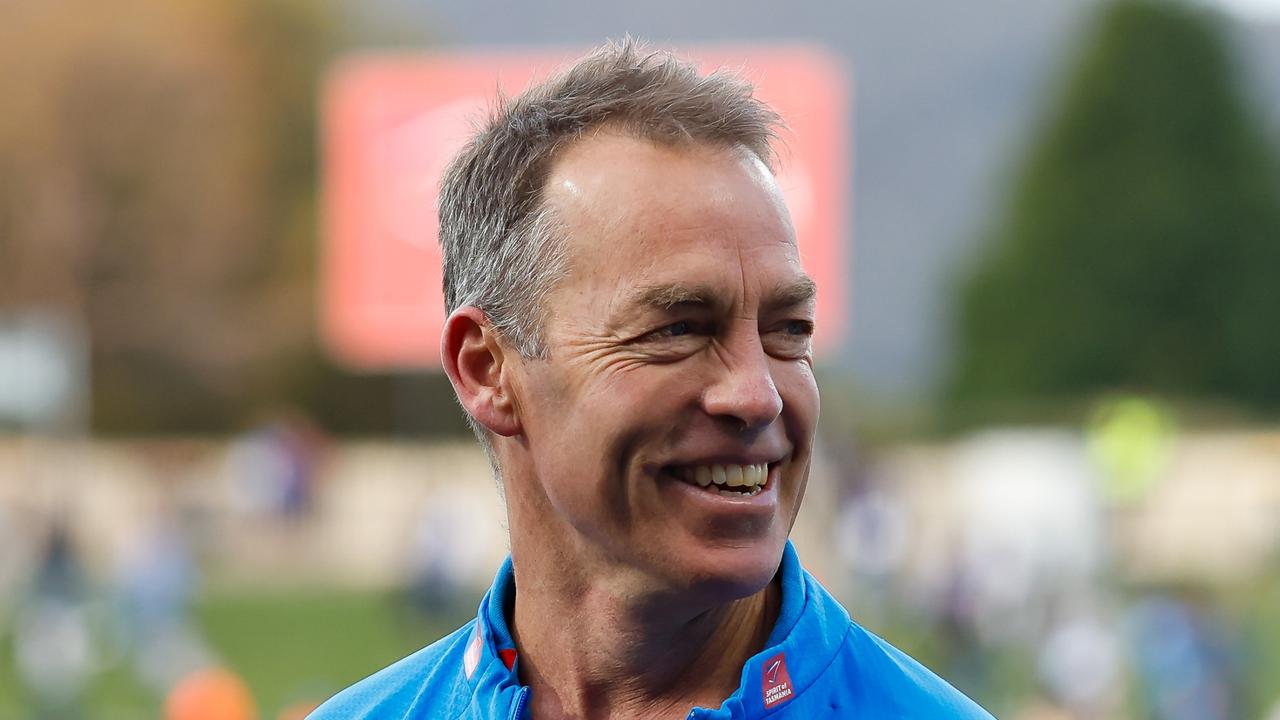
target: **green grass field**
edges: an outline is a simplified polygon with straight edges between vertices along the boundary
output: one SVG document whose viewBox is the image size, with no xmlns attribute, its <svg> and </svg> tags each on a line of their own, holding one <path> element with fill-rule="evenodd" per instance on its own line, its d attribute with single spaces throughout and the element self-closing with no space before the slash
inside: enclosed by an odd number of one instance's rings
<svg viewBox="0 0 1280 720">
<path fill-rule="evenodd" d="M 196 618 L 210 645 L 227 666 L 245 678 L 259 707 L 261 720 L 273 720 L 284 707 L 306 699 L 322 700 L 334 692 L 447 633 L 472 616 L 471 609 L 432 619 L 413 613 L 394 595 L 331 591 L 322 592 L 274 591 L 265 594 L 219 593 L 203 597 L 196 608 Z M 162 699 L 147 691 L 128 664 L 119 663 L 100 672 L 85 698 L 86 720 L 140 720 L 159 717 Z M 31 712 L 26 694 L 15 677 L 11 633 L 6 630 L 0 633 L 4 646 L 0 656 L 0 720 L 28 718 Z"/>
</svg>

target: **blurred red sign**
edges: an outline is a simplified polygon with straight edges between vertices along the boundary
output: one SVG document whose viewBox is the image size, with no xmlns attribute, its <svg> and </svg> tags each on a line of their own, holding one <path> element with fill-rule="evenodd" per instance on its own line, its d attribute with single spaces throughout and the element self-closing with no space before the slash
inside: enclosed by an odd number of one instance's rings
<svg viewBox="0 0 1280 720">
<path fill-rule="evenodd" d="M 324 144 L 324 246 L 322 256 L 322 335 L 331 354 L 346 366 L 366 370 L 417 369 L 439 366 L 438 345 L 444 318 L 436 210 L 439 179 L 445 167 L 485 115 L 498 92 L 513 96 L 576 57 L 570 53 L 511 54 L 457 54 L 348 58 L 330 73 L 323 102 Z M 838 347 L 846 318 L 845 268 L 848 125 L 845 76 L 838 61 L 818 50 L 805 47 L 710 48 L 690 53 L 705 68 L 726 67 L 747 75 L 756 85 L 757 95 L 781 113 L 788 125 L 781 144 L 779 182 L 791 211 L 804 264 L 819 286 L 817 351 Z"/>
</svg>

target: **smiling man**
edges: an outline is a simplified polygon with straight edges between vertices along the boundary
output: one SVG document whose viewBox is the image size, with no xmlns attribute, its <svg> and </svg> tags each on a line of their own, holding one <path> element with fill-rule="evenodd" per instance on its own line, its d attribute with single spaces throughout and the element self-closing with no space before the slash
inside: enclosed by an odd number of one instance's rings
<svg viewBox="0 0 1280 720">
<path fill-rule="evenodd" d="M 338 695 L 313 718 L 822 718 L 990 718 L 980 708 L 918 664 L 859 626 L 801 566 L 788 538 L 807 483 L 819 410 L 811 347 L 816 287 L 801 266 L 791 222 L 771 171 L 775 114 L 732 75 L 705 75 L 664 53 L 645 53 L 628 41 L 608 46 L 502 107 L 450 166 L 441 193 L 440 212 L 448 318 L 441 343 L 445 369 L 501 480 L 508 514 L 512 553 L 471 624 Z"/>
</svg>

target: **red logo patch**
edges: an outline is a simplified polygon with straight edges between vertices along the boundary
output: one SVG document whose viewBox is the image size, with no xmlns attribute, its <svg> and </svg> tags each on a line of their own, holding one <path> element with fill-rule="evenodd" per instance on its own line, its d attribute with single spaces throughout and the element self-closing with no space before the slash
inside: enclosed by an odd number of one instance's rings
<svg viewBox="0 0 1280 720">
<path fill-rule="evenodd" d="M 763 705 L 766 710 L 791 699 L 794 695 L 789 676 L 785 663 L 785 657 L 782 652 L 765 661 L 762 666 L 762 695 Z"/>
<path fill-rule="evenodd" d="M 517 656 L 517 650 L 513 649 L 506 649 L 498 650 L 498 656 L 509 671 L 513 669 Z"/>
</svg>

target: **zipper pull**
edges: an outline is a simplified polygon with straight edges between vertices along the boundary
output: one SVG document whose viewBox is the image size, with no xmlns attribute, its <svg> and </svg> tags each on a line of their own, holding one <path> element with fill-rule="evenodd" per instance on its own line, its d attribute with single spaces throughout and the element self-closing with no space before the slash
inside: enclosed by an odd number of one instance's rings
<svg viewBox="0 0 1280 720">
<path fill-rule="evenodd" d="M 528 698 L 530 691 L 529 687 L 522 687 L 511 716 L 511 720 L 523 720 Z"/>
</svg>

